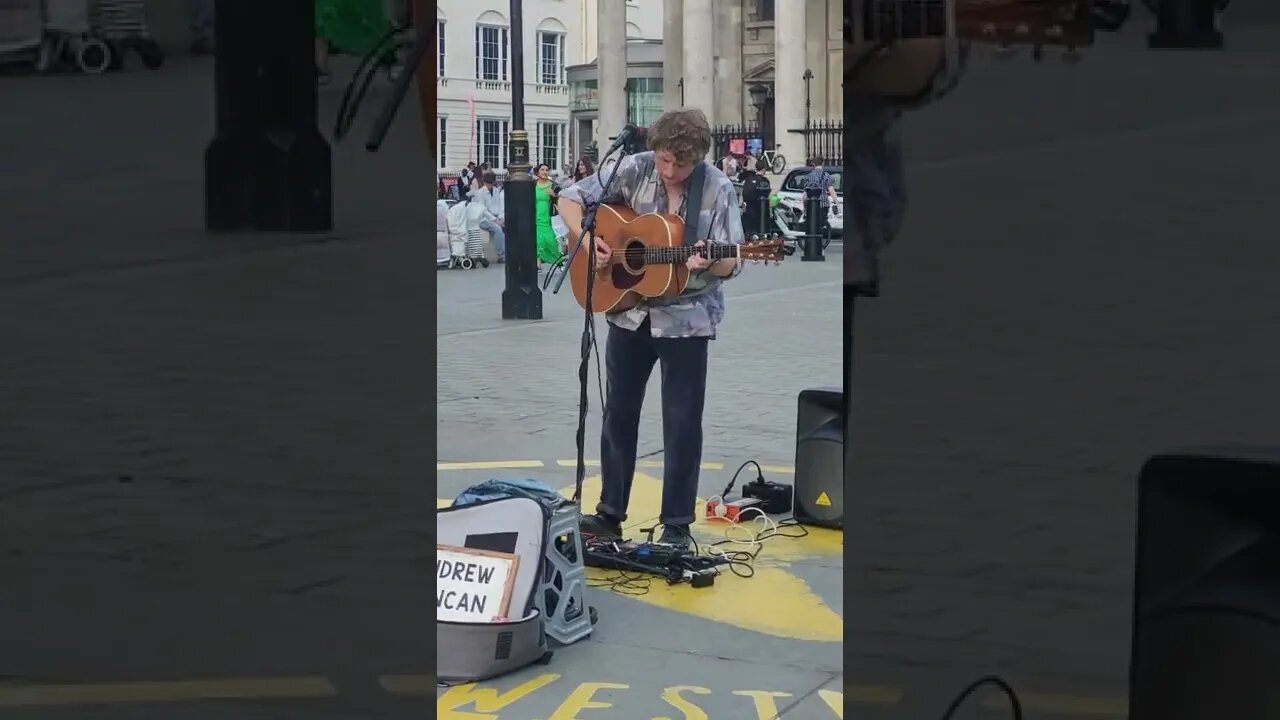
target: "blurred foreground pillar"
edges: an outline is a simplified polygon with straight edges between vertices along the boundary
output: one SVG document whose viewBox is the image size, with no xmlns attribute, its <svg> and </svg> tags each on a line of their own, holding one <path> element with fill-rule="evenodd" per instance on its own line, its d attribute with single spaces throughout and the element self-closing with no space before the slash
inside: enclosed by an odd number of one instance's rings
<svg viewBox="0 0 1280 720">
<path fill-rule="evenodd" d="M 205 226 L 211 231 L 253 231 L 312 232 L 333 229 L 331 148 L 317 128 L 317 93 L 314 54 L 314 0 L 274 0 L 265 3 L 248 0 L 221 0 L 216 4 L 215 75 L 216 116 L 215 135 L 205 152 Z"/>
</svg>

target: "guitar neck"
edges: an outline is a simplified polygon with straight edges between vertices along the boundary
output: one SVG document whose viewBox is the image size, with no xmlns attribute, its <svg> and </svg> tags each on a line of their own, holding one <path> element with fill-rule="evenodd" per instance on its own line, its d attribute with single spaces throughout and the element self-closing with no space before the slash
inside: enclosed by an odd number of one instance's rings
<svg viewBox="0 0 1280 720">
<path fill-rule="evenodd" d="M 862 18 L 862 30 L 863 40 L 873 43 L 888 43 L 900 40 L 947 37 L 949 30 L 948 5 L 947 0 L 864 0 Z"/>
<path fill-rule="evenodd" d="M 689 246 L 667 247 L 644 247 L 644 263 L 648 265 L 659 264 L 682 264 L 695 254 L 701 254 L 713 261 L 738 257 L 738 246 L 733 244 L 713 244 L 700 248 Z"/>
</svg>

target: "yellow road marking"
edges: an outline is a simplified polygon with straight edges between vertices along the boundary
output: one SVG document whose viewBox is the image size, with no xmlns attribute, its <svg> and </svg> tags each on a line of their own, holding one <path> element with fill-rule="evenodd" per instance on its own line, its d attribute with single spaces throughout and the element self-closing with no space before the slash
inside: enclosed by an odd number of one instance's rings
<svg viewBox="0 0 1280 720">
<path fill-rule="evenodd" d="M 1019 692 L 1019 700 L 1024 708 L 1042 713 L 1078 717 L 1086 717 L 1125 718 L 1128 713 L 1128 703 L 1125 699 L 1081 696 L 1025 693 Z M 993 694 L 984 699 L 983 706 L 990 709 L 1001 709 L 1009 707 L 1009 701 L 1003 693 Z"/>
<path fill-rule="evenodd" d="M 843 699 L 853 703 L 865 705 L 895 705 L 901 702 L 905 694 L 903 689 L 889 686 L 869 685 L 848 685 L 844 687 Z M 819 694 L 826 700 L 830 697 L 833 701 L 842 694 L 828 690 L 820 690 Z"/>
<path fill-rule="evenodd" d="M 509 460 L 504 461 L 456 462 L 437 462 L 437 470 L 506 469 L 523 469 L 544 467 L 544 463 L 539 460 Z"/>
<path fill-rule="evenodd" d="M 378 681 L 381 687 L 391 694 L 400 695 L 424 696 L 428 694 L 428 686 L 435 687 L 435 678 L 424 675 L 397 675 L 380 677 Z"/>
<path fill-rule="evenodd" d="M 574 460 L 557 460 L 556 464 L 561 467 L 576 467 L 578 461 Z M 584 466 L 589 467 L 600 467 L 600 461 L 596 460 L 586 459 L 584 462 Z"/>
<path fill-rule="evenodd" d="M 437 462 L 437 471 L 509 469 L 520 469 L 541 468 L 547 466 L 542 460 L 505 460 L 495 461 Z M 761 469 L 764 473 L 795 474 L 794 466 L 761 464 Z M 705 462 L 700 465 L 702 470 L 722 471 L 727 467 L 725 462 Z M 639 460 L 636 466 L 647 468 L 663 468 L 663 463 L 659 460 Z M 571 468 L 577 465 L 576 459 L 568 460 L 555 460 L 556 466 Z M 599 459 L 588 459 L 583 462 L 586 467 L 600 467 Z"/>
<path fill-rule="evenodd" d="M 651 583 L 646 593 L 628 597 L 634 600 L 737 627 L 778 637 L 827 642 L 843 642 L 843 618 L 812 590 L 806 581 L 791 572 L 788 564 L 796 560 L 826 555 L 837 556 L 842 552 L 842 533 L 810 528 L 808 536 L 800 538 L 775 538 L 768 540 L 754 563 L 754 577 L 742 578 L 730 572 L 722 572 L 711 589 L 693 589 L 686 584 Z M 662 480 L 642 472 L 636 472 L 633 481 L 627 532 L 653 524 L 661 508 Z M 727 526 L 699 519 L 690 529 L 699 542 L 724 540 Z M 600 493 L 600 475 L 585 479 L 582 498 L 594 500 Z M 600 581 L 616 577 L 616 571 L 587 568 L 587 576 Z M 739 539 L 745 537 L 745 529 L 733 535 Z M 567 496 L 572 493 L 573 487 L 560 491 Z"/>
<path fill-rule="evenodd" d="M 264 677 L 191 680 L 124 682 L 77 684 L 0 685 L 0 707 L 79 705 L 150 702 L 174 702 L 219 699 L 287 699 L 337 697 L 338 692 L 335 686 L 325 677 Z"/>
<path fill-rule="evenodd" d="M 340 695 L 330 679 L 317 676 L 292 677 L 258 677 L 157 681 L 140 681 L 70 684 L 0 684 L 0 707 L 74 706 L 137 703 L 185 702 L 208 700 L 275 700 L 332 698 Z M 1118 698 L 1026 693 L 1019 693 L 1023 708 L 1041 713 L 1061 716 L 1122 719 L 1128 714 L 1127 700 Z M 878 685 L 846 685 L 842 691 L 820 690 L 823 703 L 835 710 L 846 701 L 853 704 L 890 706 L 899 704 L 907 694 L 902 688 Z M 385 675 L 376 680 L 387 693 L 402 696 L 426 696 L 434 684 L 434 678 L 427 675 Z M 984 698 L 983 707 L 1003 711 L 1009 704 L 1003 694 L 991 693 Z M 467 684 L 481 692 L 487 686 Z"/>
<path fill-rule="evenodd" d="M 761 470 L 766 473 L 794 474 L 794 466 L 761 464 Z M 726 464 L 722 462 L 708 462 L 700 464 L 701 469 L 719 471 L 725 469 Z M 663 461 L 647 460 L 641 460 L 637 462 L 637 467 L 654 468 L 663 468 Z M 556 464 L 561 467 L 576 467 L 577 460 L 555 460 Z M 589 459 L 583 462 L 586 467 L 599 467 L 601 461 Z"/>
</svg>

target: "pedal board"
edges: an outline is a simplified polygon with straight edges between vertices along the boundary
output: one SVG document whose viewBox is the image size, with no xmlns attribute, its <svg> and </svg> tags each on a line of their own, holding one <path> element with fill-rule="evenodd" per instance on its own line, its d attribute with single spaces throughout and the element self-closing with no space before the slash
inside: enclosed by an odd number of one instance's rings
<svg viewBox="0 0 1280 720">
<path fill-rule="evenodd" d="M 663 577 L 671 584 L 715 574 L 714 565 L 720 564 L 716 559 L 698 556 L 686 548 L 678 547 L 670 544 L 613 539 L 592 538 L 584 544 L 584 565 L 595 568 L 644 573 Z M 704 587 L 712 583 L 698 582 L 695 587 Z"/>
</svg>

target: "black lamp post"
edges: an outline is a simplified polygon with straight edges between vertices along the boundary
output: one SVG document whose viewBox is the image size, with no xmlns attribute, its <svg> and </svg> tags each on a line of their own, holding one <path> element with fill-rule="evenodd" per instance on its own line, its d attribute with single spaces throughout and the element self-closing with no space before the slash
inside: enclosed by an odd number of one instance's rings
<svg viewBox="0 0 1280 720">
<path fill-rule="evenodd" d="M 806 68 L 802 77 L 805 84 L 805 129 L 807 133 L 811 126 L 811 80 L 815 77 L 811 69 Z M 806 140 L 809 138 L 806 134 Z"/>
<path fill-rule="evenodd" d="M 508 176 L 504 184 L 506 247 L 505 286 L 501 300 L 503 319 L 542 319 L 542 295 L 537 282 L 535 191 L 536 183 L 530 174 L 531 167 L 528 134 L 525 128 L 523 26 L 522 0 L 510 0 L 512 84 L 512 128 L 509 138 Z"/>
</svg>

